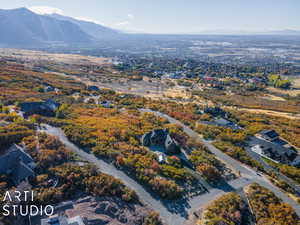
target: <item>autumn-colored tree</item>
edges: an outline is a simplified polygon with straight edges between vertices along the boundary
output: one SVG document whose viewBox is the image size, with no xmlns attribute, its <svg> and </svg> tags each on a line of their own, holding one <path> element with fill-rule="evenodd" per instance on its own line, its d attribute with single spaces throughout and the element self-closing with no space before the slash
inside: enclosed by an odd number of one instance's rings
<svg viewBox="0 0 300 225">
<path fill-rule="evenodd" d="M 142 225 L 162 225 L 162 223 L 159 217 L 159 214 L 157 212 L 153 211 L 152 211 L 148 213 L 145 217 L 143 221 Z"/>
<path fill-rule="evenodd" d="M 116 159 L 116 163 L 118 166 L 122 166 L 124 163 L 124 158 L 120 155 L 118 155 Z"/>
<path fill-rule="evenodd" d="M 205 164 L 202 164 L 197 167 L 197 171 L 201 174 L 208 180 L 212 182 L 218 182 L 220 178 L 220 174 L 219 172 L 214 166 L 207 164 L 203 163 Z"/>
<path fill-rule="evenodd" d="M 241 224 L 242 220 L 243 220 L 242 215 L 242 214 L 245 209 L 245 202 L 243 202 L 238 194 L 234 193 L 228 193 L 218 198 L 211 203 L 206 209 L 203 214 L 203 219 L 197 224 L 210 225 L 236 225 Z"/>
<path fill-rule="evenodd" d="M 289 204 L 285 203 L 282 203 L 278 204 L 270 204 L 268 208 L 270 214 L 271 219 L 275 225 L 279 224 L 286 225 L 299 225 L 300 223 L 300 222 L 299 218 L 294 210 Z"/>
<path fill-rule="evenodd" d="M 266 188 L 261 186 L 257 182 L 246 187 L 245 191 L 249 200 L 257 221 L 257 224 L 262 225 L 266 224 L 269 225 L 300 225 L 300 219 L 294 210 L 289 204 L 285 203 L 280 199 L 272 192 Z"/>
<path fill-rule="evenodd" d="M 153 190 L 160 194 L 160 196 L 164 198 L 171 199 L 177 198 L 181 195 L 183 191 L 174 181 L 165 179 L 160 177 L 156 177 L 150 181 L 151 186 Z"/>
</svg>

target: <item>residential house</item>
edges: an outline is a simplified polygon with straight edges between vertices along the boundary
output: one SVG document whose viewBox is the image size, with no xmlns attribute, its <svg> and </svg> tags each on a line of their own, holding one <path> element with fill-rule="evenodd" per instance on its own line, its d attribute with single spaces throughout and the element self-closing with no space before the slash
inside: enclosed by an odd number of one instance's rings
<svg viewBox="0 0 300 225">
<path fill-rule="evenodd" d="M 110 108 L 111 106 L 111 102 L 106 100 L 104 101 L 102 101 L 101 104 L 104 108 Z"/>
<path fill-rule="evenodd" d="M 141 139 L 141 142 L 143 146 L 145 146 L 149 147 L 151 144 L 151 138 L 152 132 L 147 132 L 149 133 L 144 134 Z"/>
<path fill-rule="evenodd" d="M 275 131 L 273 130 L 263 130 L 254 137 L 250 138 L 250 145 L 254 146 L 250 149 L 257 153 L 279 162 L 293 166 L 300 167 L 300 156 L 298 153 L 298 151 L 285 140 L 281 138 L 279 134 Z"/>
<path fill-rule="evenodd" d="M 216 125 L 229 128 L 234 130 L 238 130 L 242 128 L 235 123 L 225 119 L 221 117 L 222 118 L 216 118 L 215 121 Z"/>
<path fill-rule="evenodd" d="M 164 145 L 165 145 L 166 152 L 169 154 L 179 154 L 180 152 L 180 148 L 177 142 L 168 134 L 166 137 Z"/>
<path fill-rule="evenodd" d="M 55 88 L 51 86 L 45 86 L 44 88 L 44 92 L 51 92 L 55 91 Z"/>
<path fill-rule="evenodd" d="M 151 145 L 164 145 L 166 139 L 168 134 L 168 131 L 165 129 L 156 129 L 151 132 L 151 138 L 150 136 Z"/>
<path fill-rule="evenodd" d="M 89 91 L 99 91 L 100 89 L 96 86 L 88 86 L 87 89 Z"/>
<path fill-rule="evenodd" d="M 20 184 L 23 181 L 30 177 L 34 177 L 35 175 L 34 171 L 32 170 L 36 167 L 35 166 L 34 162 L 30 155 L 25 152 L 21 147 L 15 144 L 13 144 L 10 148 L 3 152 L 0 156 L 0 174 L 4 174 L 9 176 L 9 177 L 13 182 L 16 185 Z"/>
<path fill-rule="evenodd" d="M 210 114 L 215 117 L 221 116 L 219 117 L 227 118 L 227 114 L 224 110 L 219 107 L 215 106 L 217 107 L 206 107 L 204 110 L 204 112 Z"/>
<path fill-rule="evenodd" d="M 39 114 L 45 116 L 55 116 L 55 113 L 58 108 L 59 108 L 60 104 L 56 102 L 51 99 L 48 99 L 50 100 L 39 102 L 25 102 L 20 104 L 20 111 L 22 111 L 25 118 L 26 117 L 27 117 L 34 114 Z"/>
<path fill-rule="evenodd" d="M 152 146 L 150 145 L 159 146 L 164 145 L 165 140 L 167 135 L 167 130 L 165 129 L 156 129 L 154 130 L 149 132 L 143 135 L 141 141 L 144 146 Z"/>
<path fill-rule="evenodd" d="M 300 155 L 297 155 L 295 159 L 290 163 L 290 165 L 295 167 L 300 168 Z"/>
<path fill-rule="evenodd" d="M 262 138 L 268 141 L 272 141 L 270 142 L 277 140 L 275 139 L 279 138 L 279 134 L 274 130 L 265 130 L 261 131 L 258 135 Z"/>
<path fill-rule="evenodd" d="M 264 140 L 251 147 L 251 150 L 255 152 L 260 155 L 264 156 L 272 160 L 282 163 L 295 166 L 299 166 L 300 164 L 300 157 L 297 153 L 297 150 L 292 147 L 286 147 L 272 143 L 273 142 L 264 141 Z"/>
<path fill-rule="evenodd" d="M 169 133 L 168 129 L 156 129 L 147 133 L 142 136 L 141 141 L 142 145 L 149 147 L 154 146 L 164 147 L 163 148 L 166 154 L 179 154 L 180 152 L 180 148 L 178 144 L 169 134 Z"/>
<path fill-rule="evenodd" d="M 257 144 L 257 145 L 252 146 L 251 149 L 252 151 L 260 155 L 263 155 L 264 153 L 264 147 L 260 145 Z"/>
</svg>

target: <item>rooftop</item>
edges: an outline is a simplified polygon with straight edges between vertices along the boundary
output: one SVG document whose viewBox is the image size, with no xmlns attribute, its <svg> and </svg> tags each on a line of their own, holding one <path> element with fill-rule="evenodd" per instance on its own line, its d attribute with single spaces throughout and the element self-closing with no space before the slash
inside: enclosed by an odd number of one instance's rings
<svg viewBox="0 0 300 225">
<path fill-rule="evenodd" d="M 35 167 L 33 160 L 30 155 L 25 152 L 24 151 L 21 147 L 15 144 L 14 144 L 4 152 L 1 152 L 0 159 L 0 174 L 5 174 L 9 175 L 10 179 L 16 184 L 18 184 L 29 177 L 34 176 L 33 168 Z"/>
<path fill-rule="evenodd" d="M 279 134 L 274 130 L 264 130 L 260 132 L 260 134 L 266 136 L 270 138 L 275 138 L 279 136 Z"/>
</svg>

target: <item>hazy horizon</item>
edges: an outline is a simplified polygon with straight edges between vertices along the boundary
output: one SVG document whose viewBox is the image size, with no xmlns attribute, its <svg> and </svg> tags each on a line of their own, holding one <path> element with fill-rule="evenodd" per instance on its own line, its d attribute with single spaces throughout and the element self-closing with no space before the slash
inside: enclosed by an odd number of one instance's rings
<svg viewBox="0 0 300 225">
<path fill-rule="evenodd" d="M 250 1 L 236 0 L 221 1 L 215 0 L 191 0 L 187 3 L 180 0 L 150 1 L 126 0 L 119 1 L 113 0 L 108 2 L 103 0 L 93 0 L 85 1 L 83 6 L 83 0 L 73 0 L 71 5 L 69 0 L 44 0 L 42 3 L 35 0 L 10 0 L 12 1 L 0 3 L 0 8 L 7 9 L 25 7 L 35 12 L 44 13 L 56 13 L 81 19 L 95 22 L 119 30 L 149 33 L 155 33 L 166 34 L 170 33 L 187 34 L 193 34 L 209 32 L 214 33 L 240 33 L 265 32 L 281 30 L 300 30 L 300 1 L 294 0 L 288 0 L 284 1 L 276 0 L 267 0 L 263 1 L 257 0 Z"/>
</svg>

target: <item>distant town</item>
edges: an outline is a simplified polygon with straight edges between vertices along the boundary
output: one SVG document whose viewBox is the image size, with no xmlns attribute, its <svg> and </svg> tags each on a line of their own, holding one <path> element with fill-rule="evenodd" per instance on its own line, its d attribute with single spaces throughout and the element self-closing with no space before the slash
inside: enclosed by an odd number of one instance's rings
<svg viewBox="0 0 300 225">
<path fill-rule="evenodd" d="M 24 8 L 10 10 L 0 10 L 0 18 L 6 18 L 5 32 L 0 37 L 0 135 L 0 198 L 0 225 L 256 225 L 300 225 L 300 35 L 167 35 L 123 33 L 98 24 L 57 14 L 41 15 Z M 29 213 L 25 208 L 39 206 L 42 213 Z M 21 40 L 12 37 L 19 28 L 25 34 Z M 34 193 L 25 199 L 21 193 Z"/>
</svg>

